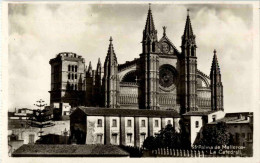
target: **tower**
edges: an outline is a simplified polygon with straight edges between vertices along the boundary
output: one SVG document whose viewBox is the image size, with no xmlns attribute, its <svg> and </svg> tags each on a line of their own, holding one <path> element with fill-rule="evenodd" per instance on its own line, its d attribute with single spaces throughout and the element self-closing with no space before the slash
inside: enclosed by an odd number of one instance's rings
<svg viewBox="0 0 260 163">
<path fill-rule="evenodd" d="M 92 65 L 90 61 L 89 64 L 88 69 L 86 68 L 87 69 L 86 72 L 86 81 L 85 79 L 86 85 L 85 104 L 87 106 L 92 106 L 93 102 L 93 95 L 92 97 L 93 89 L 93 74 Z"/>
<path fill-rule="evenodd" d="M 216 51 L 217 50 L 214 50 L 214 54 L 212 63 L 210 75 L 211 83 L 211 109 L 214 110 L 224 110 L 223 105 L 223 87 L 221 79 L 221 74 L 217 58 Z"/>
<path fill-rule="evenodd" d="M 155 28 L 152 13 L 150 6 L 149 7 L 146 23 L 145 28 L 143 31 L 142 49 L 142 54 L 140 54 L 140 87 L 141 91 L 140 102 L 140 108 L 143 109 L 157 109 L 159 108 L 157 98 L 158 91 L 159 75 L 159 58 L 157 54 L 158 50 L 158 46 L 157 31 Z"/>
<path fill-rule="evenodd" d="M 55 58 L 51 59 L 49 62 L 51 66 L 51 82 L 50 99 L 50 103 L 52 104 L 57 102 L 58 103 L 68 103 L 72 106 L 74 106 L 83 105 L 84 101 L 84 91 L 85 91 L 83 87 L 83 78 L 85 77 L 84 70 L 85 64 L 85 60 L 80 56 L 74 53 L 68 52 L 63 52 L 58 54 Z"/>
<path fill-rule="evenodd" d="M 189 10 L 187 10 L 188 12 L 185 26 L 184 33 L 182 37 L 181 52 L 181 56 L 179 57 L 180 63 L 180 78 L 181 82 L 180 89 L 180 96 L 181 112 L 184 113 L 190 111 L 197 111 L 198 109 L 196 104 L 197 94 L 196 89 L 197 91 L 196 84 L 197 63 L 196 51 L 196 47 L 197 48 L 195 40 L 195 36 L 193 32 L 189 15 Z"/>
<path fill-rule="evenodd" d="M 110 42 L 107 55 L 105 60 L 104 67 L 104 78 L 103 76 L 104 84 L 104 103 L 105 107 L 110 108 L 118 108 L 119 106 L 118 100 L 119 92 L 119 85 L 118 66 L 117 59 L 114 50 L 112 42 L 112 37 L 110 37 Z"/>
</svg>

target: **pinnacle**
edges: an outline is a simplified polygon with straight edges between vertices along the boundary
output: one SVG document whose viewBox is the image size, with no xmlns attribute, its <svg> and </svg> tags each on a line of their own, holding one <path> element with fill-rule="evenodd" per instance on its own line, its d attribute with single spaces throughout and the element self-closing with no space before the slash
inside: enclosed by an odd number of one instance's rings
<svg viewBox="0 0 260 163">
<path fill-rule="evenodd" d="M 109 59 L 112 60 L 118 60 L 116 58 L 116 54 L 115 54 L 112 42 L 113 40 L 111 36 L 109 40 L 110 42 L 108 49 L 107 57 L 111 58 Z"/>
<path fill-rule="evenodd" d="M 92 70 L 91 60 L 89 63 L 88 72 L 91 72 Z"/>
<path fill-rule="evenodd" d="M 189 9 L 187 9 L 187 15 L 185 27 L 184 33 L 183 37 L 186 38 L 191 37 L 189 36 L 193 36 L 193 32 L 191 23 L 189 15 Z"/>
<path fill-rule="evenodd" d="M 217 57 L 216 53 L 217 53 L 216 49 L 215 48 L 213 52 L 214 54 L 211 68 L 211 71 L 217 71 L 215 72 L 220 73 L 220 70 Z"/>
<path fill-rule="evenodd" d="M 89 68 L 92 68 L 91 61 L 89 63 Z"/>
<path fill-rule="evenodd" d="M 151 4 L 149 4 L 149 8 L 146 22 L 145 29 L 144 28 L 145 33 L 150 33 L 156 30 L 155 29 L 152 13 L 151 6 Z"/>
</svg>

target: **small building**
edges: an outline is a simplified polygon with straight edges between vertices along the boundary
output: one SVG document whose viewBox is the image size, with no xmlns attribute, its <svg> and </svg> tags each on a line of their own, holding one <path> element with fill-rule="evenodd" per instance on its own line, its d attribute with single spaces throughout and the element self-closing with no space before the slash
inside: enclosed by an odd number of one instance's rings
<svg viewBox="0 0 260 163">
<path fill-rule="evenodd" d="M 231 133 L 234 145 L 247 147 L 252 148 L 253 140 L 253 113 L 251 112 L 237 112 L 235 113 L 226 113 L 225 117 L 223 117 L 223 118 L 207 124 L 211 125 L 215 125 L 220 122 L 224 122 L 226 123 L 228 132 Z"/>
<path fill-rule="evenodd" d="M 129 153 L 116 146 L 110 145 L 51 145 L 47 144 L 49 145 L 23 145 L 12 154 L 13 157 L 129 157 Z"/>
<path fill-rule="evenodd" d="M 155 136 L 163 128 L 168 124 L 172 124 L 178 132 L 180 128 L 179 124 L 180 116 L 176 111 L 158 110 L 152 110 L 130 109 L 116 109 L 98 108 L 82 107 L 78 107 L 70 116 L 70 128 L 72 137 L 76 139 L 78 144 L 104 144 L 123 145 L 141 147 L 146 137 L 151 136 Z"/>
<path fill-rule="evenodd" d="M 25 108 L 17 109 L 15 107 L 15 111 L 13 112 L 8 112 L 8 119 L 11 120 L 26 120 L 30 118 L 33 113 L 34 112 L 30 109 Z"/>
<path fill-rule="evenodd" d="M 9 135 L 8 136 L 8 153 L 10 156 L 13 152 L 24 144 L 24 140 L 19 140 L 17 135 L 13 134 Z"/>
<path fill-rule="evenodd" d="M 202 136 L 202 134 L 203 126 L 204 126 L 209 123 L 214 122 L 215 122 L 219 119 L 221 119 L 225 117 L 225 113 L 221 110 L 217 111 L 212 110 L 214 111 L 202 112 L 188 112 L 184 114 L 183 114 L 185 126 L 186 126 L 186 132 L 189 133 L 189 139 L 192 145 L 198 141 Z"/>
</svg>

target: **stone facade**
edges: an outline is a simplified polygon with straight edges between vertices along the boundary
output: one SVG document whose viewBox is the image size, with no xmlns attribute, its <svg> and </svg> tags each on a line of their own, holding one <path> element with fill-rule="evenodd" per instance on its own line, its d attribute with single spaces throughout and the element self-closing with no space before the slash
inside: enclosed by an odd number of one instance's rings
<svg viewBox="0 0 260 163">
<path fill-rule="evenodd" d="M 103 66 L 99 58 L 96 70 L 92 70 L 91 61 L 87 67 L 83 58 L 73 53 L 59 53 L 56 58 L 49 60 L 52 68 L 51 83 L 51 103 L 58 102 L 68 102 L 72 107 L 79 106 L 88 106 L 112 108 L 132 109 L 169 110 L 174 110 L 182 114 L 191 111 L 200 111 L 223 110 L 223 86 L 221 80 L 221 76 L 215 52 L 212 64 L 211 72 L 209 76 L 197 69 L 197 57 L 196 50 L 197 46 L 191 23 L 191 19 L 188 14 L 181 42 L 181 52 L 175 47 L 166 34 L 166 27 L 163 27 L 163 36 L 159 39 L 153 18 L 152 11 L 149 6 L 145 27 L 143 31 L 142 46 L 142 50 L 140 57 L 122 64 L 118 63 L 113 41 L 111 36 L 106 58 Z"/>
<path fill-rule="evenodd" d="M 51 82 L 50 99 L 50 103 L 52 104 L 55 102 L 61 103 L 60 102 L 68 103 L 72 106 L 83 105 L 84 103 L 85 83 L 84 85 L 85 77 L 85 62 L 83 58 L 74 53 L 59 53 L 56 57 L 56 58 L 50 60 L 51 70 Z"/>
</svg>

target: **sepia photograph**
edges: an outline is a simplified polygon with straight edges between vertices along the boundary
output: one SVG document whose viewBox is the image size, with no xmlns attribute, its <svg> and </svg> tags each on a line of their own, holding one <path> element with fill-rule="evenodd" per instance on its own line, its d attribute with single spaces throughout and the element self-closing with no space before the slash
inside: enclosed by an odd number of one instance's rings
<svg viewBox="0 0 260 163">
<path fill-rule="evenodd" d="M 133 2 L 5 2 L 3 16 L 6 20 L 2 23 L 5 28 L 6 60 L 5 69 L 7 76 L 3 77 L 6 81 L 3 115 L 5 113 L 7 130 L 0 135 L 5 138 L 6 155 L 9 159 L 41 157 L 83 157 L 157 158 L 239 158 L 252 158 L 258 156 L 256 146 L 259 141 L 256 135 L 255 121 L 259 116 L 258 96 L 259 72 L 259 3 L 251 2 L 177 2 L 170 1 L 164 2 L 155 1 Z"/>
</svg>

